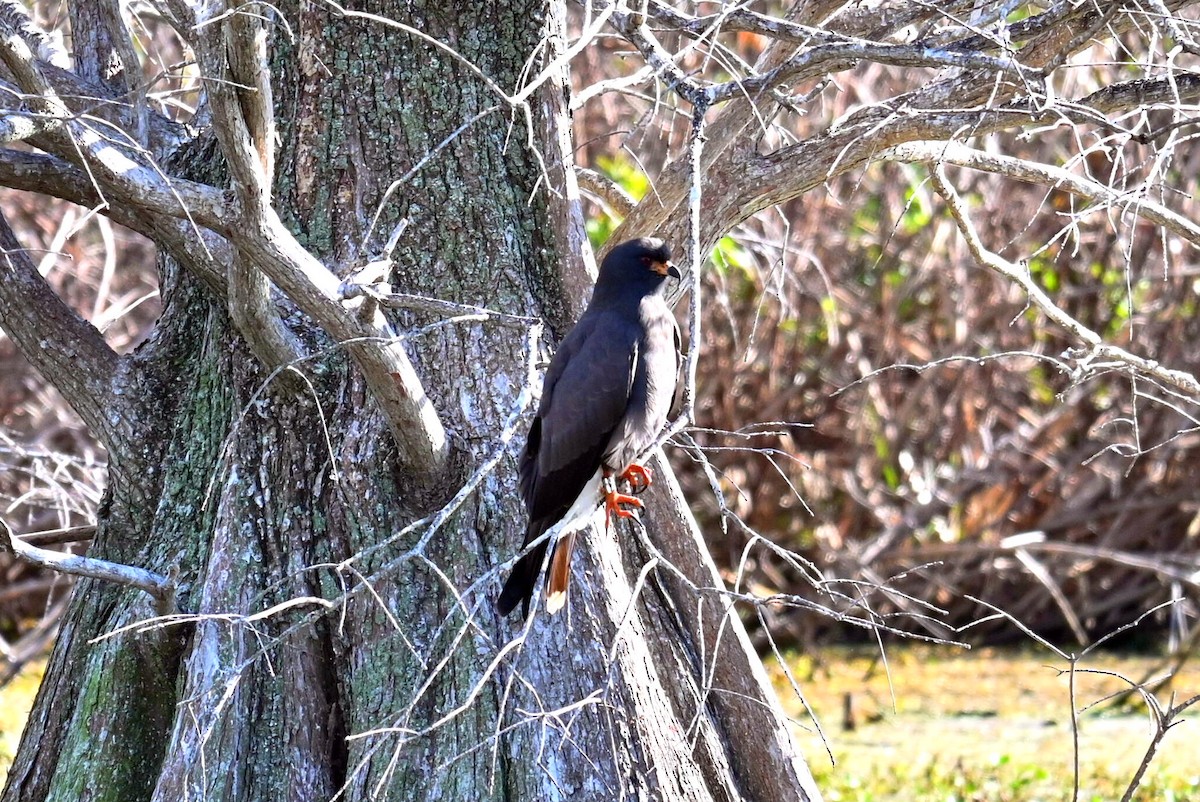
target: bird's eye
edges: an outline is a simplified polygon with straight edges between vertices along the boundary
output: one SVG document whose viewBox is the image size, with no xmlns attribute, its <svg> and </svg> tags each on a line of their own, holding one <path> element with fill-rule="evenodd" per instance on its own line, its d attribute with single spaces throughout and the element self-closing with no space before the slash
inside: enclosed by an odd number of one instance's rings
<svg viewBox="0 0 1200 802">
<path fill-rule="evenodd" d="M 653 260 L 648 256 L 642 256 L 641 259 L 642 263 L 646 265 L 650 265 L 651 264 Z"/>
</svg>

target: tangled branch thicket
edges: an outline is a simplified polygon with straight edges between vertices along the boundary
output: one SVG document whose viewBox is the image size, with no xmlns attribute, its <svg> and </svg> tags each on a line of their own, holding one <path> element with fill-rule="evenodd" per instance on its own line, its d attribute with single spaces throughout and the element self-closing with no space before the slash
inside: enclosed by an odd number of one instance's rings
<svg viewBox="0 0 1200 802">
<path fill-rule="evenodd" d="M 1136 354 L 1195 375 L 1198 284 L 1194 241 L 1149 221 L 1143 206 L 1197 220 L 1195 11 L 1192 3 L 799 3 L 789 12 L 814 28 L 738 5 L 648 3 L 644 12 L 592 4 L 574 10 L 574 32 L 590 30 L 601 13 L 618 35 L 597 37 L 573 61 L 578 159 L 605 178 L 582 182 L 590 190 L 597 238 L 616 226 L 617 212 L 648 219 L 666 173 L 686 160 L 692 114 L 668 88 L 705 77 L 750 93 L 764 75 L 784 82 L 779 103 L 754 122 L 754 140 L 727 163 L 823 138 L 836 144 L 839 130 L 867 125 L 810 188 L 743 223 L 721 242 L 703 277 L 703 335 L 697 428 L 678 439 L 672 457 L 711 547 L 743 589 L 803 596 L 895 627 L 942 634 L 979 617 L 968 593 L 1002 607 L 1045 636 L 1088 640 L 1169 599 L 1186 600 L 1163 615 L 1186 627 L 1195 612 L 1197 525 L 1197 397 L 1106 357 L 1057 327 L 1013 283 L 980 267 L 931 179 L 937 143 L 918 154 L 895 150 L 907 115 L 931 137 L 1012 161 L 959 168 L 948 156 L 948 181 L 963 198 L 979 240 L 1032 278 L 1076 322 Z M 103 459 L 46 386 L 3 359 L 3 513 L 24 532 L 77 526 L 93 516 Z M 78 229 L 31 208 L 13 218 L 26 244 L 38 242 L 72 269 L 51 271 L 59 290 L 96 324 L 118 309 L 108 341 L 120 350 L 135 342 L 153 319 L 153 274 L 144 244 L 127 245 L 120 256 L 97 219 Z M 6 638 L 45 605 L 49 581 L 0 562 L 7 586 L 0 596 Z M 777 638 L 818 639 L 838 620 L 766 607 Z M 1038 182 L 1022 166 L 1060 169 L 1109 191 L 1108 200 L 1085 199 L 1059 181 Z M 921 92 L 940 85 L 967 87 L 939 109 Z M 934 113 L 960 114 L 966 126 L 936 138 Z M 149 46 L 148 78 L 179 59 Z M 706 243 L 719 237 L 728 208 L 715 200 Z M 975 629 L 977 638 L 1014 634 L 1003 619 Z M 655 62 L 659 41 L 677 75 Z"/>
<path fill-rule="evenodd" d="M 965 594 L 990 599 L 1045 636 L 1089 642 L 1165 600 L 1180 601 L 1157 616 L 1183 637 L 1197 613 L 1196 395 L 1095 353 L 1033 306 L 1019 287 L 979 266 L 930 181 L 931 167 L 951 146 L 931 142 L 924 160 L 886 154 L 740 226 L 705 274 L 705 332 L 696 438 L 719 479 L 720 494 L 691 451 L 676 448 L 671 455 L 718 559 L 734 577 L 750 545 L 743 583 L 761 594 L 794 593 L 910 631 L 942 635 L 987 613 Z M 977 153 L 1009 158 L 990 170 L 949 168 L 950 180 L 967 199 L 978 235 L 993 251 L 1021 265 L 1064 313 L 1109 342 L 1194 376 L 1198 291 L 1194 233 L 1169 231 L 1149 220 L 1161 206 L 1187 221 L 1197 220 L 1196 104 L 1181 94 L 1106 117 L 1060 99 L 1097 98 L 1122 80 L 1168 78 L 1180 85 L 1195 79 L 1194 10 L 1166 17 L 1158 6 L 1127 4 L 1089 32 L 1088 44 L 1049 80 L 1041 120 L 1022 129 L 961 138 Z M 578 121 L 588 159 L 619 179 L 634 165 L 650 174 L 686 148 L 687 116 L 662 109 L 670 100 L 621 94 L 609 98 Z M 804 116 L 782 115 L 759 131 L 765 145 L 805 141 L 867 108 L 942 74 L 863 62 L 849 71 L 790 87 L 810 100 Z M 970 16 L 982 36 L 996 20 L 962 2 L 942 13 L 907 6 L 913 26 L 892 28 L 888 42 L 960 38 Z M 715 62 L 752 64 L 768 44 L 766 37 L 742 30 L 688 62 L 700 72 Z M 768 613 L 776 636 L 809 641 L 842 627 L 836 620 L 781 606 Z M 1003 618 L 973 628 L 971 637 L 995 640 L 1022 636 Z M 608 78 L 599 48 L 578 77 L 580 90 Z M 1055 170 L 1098 190 L 1100 198 L 1083 196 Z M 805 559 L 802 563 L 758 539 L 759 535 Z"/>
</svg>

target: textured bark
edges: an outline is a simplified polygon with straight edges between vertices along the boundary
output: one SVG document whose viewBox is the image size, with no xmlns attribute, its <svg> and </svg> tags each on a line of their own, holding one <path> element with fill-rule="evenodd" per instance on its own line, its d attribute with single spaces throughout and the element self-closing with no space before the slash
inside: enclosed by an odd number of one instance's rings
<svg viewBox="0 0 1200 802">
<path fill-rule="evenodd" d="M 313 356 L 299 365 L 311 387 L 297 395 L 272 384 L 231 322 L 211 281 L 163 262 L 163 315 L 152 338 L 116 369 L 111 414 L 124 421 L 126 448 L 113 450 L 109 489 L 91 554 L 180 577 L 179 606 L 194 615 L 158 626 L 121 629 L 153 615 L 149 602 L 134 591 L 81 581 L 3 796 L 4 802 L 81 799 L 241 801 L 351 799 L 817 799 L 738 622 L 713 596 L 671 579 L 661 566 L 643 576 L 646 556 L 593 529 L 580 552 L 570 609 L 552 620 L 536 619 L 523 641 L 518 623 L 493 612 L 502 563 L 520 543 L 524 516 L 515 492 L 515 456 L 531 399 L 529 329 L 499 319 L 454 321 L 414 310 L 392 320 L 450 434 L 451 476 L 437 491 L 445 509 L 412 496 L 384 421 L 344 349 L 294 309 L 283 319 Z M 406 32 L 367 19 L 333 15 L 323 4 L 284 5 L 294 37 L 275 36 L 272 63 L 279 135 L 274 196 L 283 221 L 314 256 L 345 274 L 377 254 L 402 217 L 408 219 L 390 282 L 399 290 L 549 321 L 543 352 L 578 312 L 587 269 L 563 126 L 563 81 L 549 81 L 533 105 L 540 160 L 529 147 L 522 122 L 463 63 Z M 494 7 L 383 4 L 373 9 L 450 44 L 510 93 L 549 26 L 537 2 Z M 718 583 L 676 496 L 662 495 L 650 512 L 650 538 L 665 537 L 695 586 Z M 181 176 L 220 185 L 225 179 L 211 142 L 200 142 L 173 168 Z M 391 194 L 369 236 L 367 231 L 386 190 L 463 124 L 476 120 Z"/>
</svg>

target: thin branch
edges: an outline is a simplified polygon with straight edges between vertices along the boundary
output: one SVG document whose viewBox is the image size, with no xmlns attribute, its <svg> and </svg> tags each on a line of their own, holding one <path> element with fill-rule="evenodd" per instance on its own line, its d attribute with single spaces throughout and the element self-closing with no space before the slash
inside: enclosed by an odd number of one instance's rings
<svg viewBox="0 0 1200 802">
<path fill-rule="evenodd" d="M 663 435 L 660 444 L 695 421 L 696 392 L 699 358 L 702 340 L 701 323 L 701 275 L 707 249 L 702 245 L 701 230 L 701 198 L 703 175 L 702 153 L 705 142 L 705 115 L 709 106 L 702 101 L 693 108 L 693 114 L 689 160 L 691 175 L 691 189 L 689 194 L 688 245 L 688 274 L 690 284 L 689 343 L 684 368 L 683 410 L 676 422 Z"/>
<path fill-rule="evenodd" d="M 157 615 L 172 615 L 178 612 L 175 597 L 176 588 L 174 579 L 143 569 L 104 560 L 49 550 L 27 544 L 15 535 L 4 520 L 0 518 L 0 553 L 10 553 L 27 563 L 63 573 L 95 579 L 135 588 L 143 591 L 154 598 Z"/>
<path fill-rule="evenodd" d="M 1118 346 L 1105 343 L 1100 335 L 1059 308 L 1035 282 L 1027 268 L 1004 259 L 984 246 L 957 193 L 946 180 L 943 167 L 936 164 L 930 176 L 935 189 L 944 199 L 972 254 L 979 263 L 1020 286 L 1029 298 L 1049 319 L 1085 345 L 1084 349 L 1072 355 L 1084 370 L 1092 359 L 1115 360 L 1134 370 L 1177 388 L 1200 400 L 1200 382 L 1188 372 L 1165 368 L 1154 361 L 1134 354 Z"/>
<path fill-rule="evenodd" d="M 1148 198 L 1145 191 L 1121 192 L 1094 180 L 1074 174 L 1063 168 L 971 148 L 958 142 L 911 142 L 891 148 L 880 155 L 881 160 L 908 162 L 947 163 L 993 173 L 1023 181 L 1053 187 L 1102 206 L 1113 206 L 1146 219 L 1178 235 L 1200 249 L 1200 226 L 1187 218 Z"/>
<path fill-rule="evenodd" d="M 1150 711 L 1154 733 L 1141 761 L 1120 801 L 1131 802 L 1149 766 L 1152 762 L 1162 741 L 1170 728 L 1179 722 L 1178 716 L 1200 701 L 1200 695 L 1194 696 L 1178 704 L 1168 704 L 1164 710 L 1152 694 L 1143 691 L 1143 697 Z"/>
<path fill-rule="evenodd" d="M 395 293 L 383 291 L 379 285 L 343 283 L 341 290 L 344 298 L 367 297 L 372 299 L 380 306 L 387 308 L 419 311 L 452 319 L 457 322 L 470 320 L 483 322 L 488 321 L 517 327 L 523 330 L 531 326 L 541 324 L 538 318 L 505 313 L 474 305 L 457 303 L 431 297 L 404 293 Z"/>
<path fill-rule="evenodd" d="M 91 541 L 96 533 L 96 524 L 87 525 L 26 533 L 20 537 L 27 543 L 36 546 L 58 545 L 68 543 L 82 543 Z"/>
<path fill-rule="evenodd" d="M 707 36 L 718 23 L 722 29 L 746 31 L 807 47 L 771 70 L 747 77 L 708 86 L 705 90 L 711 102 L 717 103 L 742 94 L 754 95 L 761 91 L 774 89 L 788 82 L 805 80 L 825 73 L 843 71 L 864 62 L 873 62 L 890 66 L 935 68 L 950 67 L 997 73 L 1013 73 L 1027 80 L 1039 78 L 1038 71 L 1024 66 L 1010 53 L 995 57 L 982 50 L 958 48 L 950 44 L 931 45 L 921 42 L 898 44 L 886 43 L 830 32 L 772 17 L 742 8 L 727 10 L 704 17 L 691 17 L 655 3 L 652 13 L 656 20 L 694 35 Z"/>
</svg>

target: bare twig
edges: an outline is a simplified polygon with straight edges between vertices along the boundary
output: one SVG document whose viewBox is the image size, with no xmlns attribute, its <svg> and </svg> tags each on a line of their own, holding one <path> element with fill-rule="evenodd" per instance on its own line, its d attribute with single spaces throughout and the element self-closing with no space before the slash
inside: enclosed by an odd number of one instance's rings
<svg viewBox="0 0 1200 802">
<path fill-rule="evenodd" d="M 1154 733 L 1141 761 L 1120 801 L 1131 802 L 1148 768 L 1153 761 L 1158 749 L 1168 730 L 1180 721 L 1178 716 L 1200 702 L 1200 695 L 1194 696 L 1178 704 L 1170 703 L 1164 708 L 1152 694 L 1143 691 L 1142 696 L 1146 702 Z"/>
<path fill-rule="evenodd" d="M 979 263 L 1020 286 L 1034 305 L 1051 320 L 1084 344 L 1084 348 L 1072 356 L 1084 371 L 1090 361 L 1096 359 L 1113 360 L 1131 369 L 1183 390 L 1194 398 L 1200 399 L 1200 381 L 1187 372 L 1163 367 L 1154 361 L 1134 354 L 1121 347 L 1104 342 L 1101 336 L 1059 308 L 1037 284 L 1027 270 L 986 249 L 967 213 L 960 197 L 946 180 L 942 166 L 938 165 L 934 170 L 931 179 L 935 188 L 944 199 L 972 254 Z"/>
<path fill-rule="evenodd" d="M 24 542 L 13 533 L 6 522 L 0 519 L 0 551 L 8 552 L 28 563 L 64 573 L 96 579 L 135 588 L 143 591 L 154 598 L 158 615 L 171 615 L 177 612 L 175 597 L 175 580 L 143 569 L 99 559 L 62 553 L 30 545 Z"/>
<path fill-rule="evenodd" d="M 1140 216 L 1178 235 L 1200 249 L 1200 225 L 1148 197 L 1148 188 L 1134 192 L 1120 192 L 1097 181 L 1072 173 L 1066 169 L 1025 159 L 983 151 L 951 141 L 947 142 L 912 142 L 896 146 L 883 153 L 880 159 L 956 165 L 994 173 L 1022 181 L 1044 185 L 1073 194 L 1102 208 L 1115 206 L 1128 213 Z"/>
</svg>

